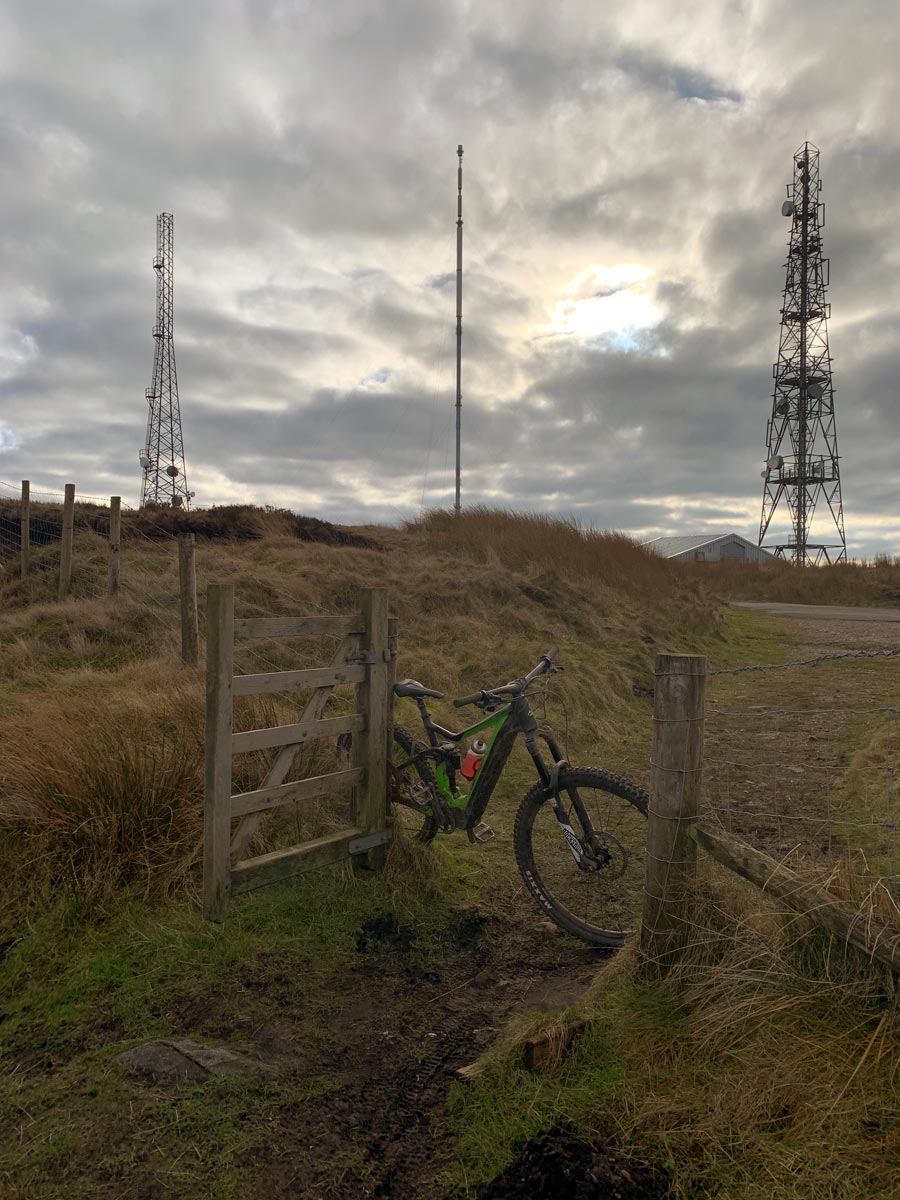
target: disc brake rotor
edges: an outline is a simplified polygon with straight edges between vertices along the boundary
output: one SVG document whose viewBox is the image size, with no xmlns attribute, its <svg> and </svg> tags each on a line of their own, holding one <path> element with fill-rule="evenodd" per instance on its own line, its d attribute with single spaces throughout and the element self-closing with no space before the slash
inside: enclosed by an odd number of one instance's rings
<svg viewBox="0 0 900 1200">
<path fill-rule="evenodd" d="M 595 832 L 581 843 L 586 852 L 596 864 L 595 870 L 603 873 L 606 878 L 617 879 L 623 876 L 628 866 L 629 855 L 623 844 L 613 834 L 606 831 Z"/>
</svg>

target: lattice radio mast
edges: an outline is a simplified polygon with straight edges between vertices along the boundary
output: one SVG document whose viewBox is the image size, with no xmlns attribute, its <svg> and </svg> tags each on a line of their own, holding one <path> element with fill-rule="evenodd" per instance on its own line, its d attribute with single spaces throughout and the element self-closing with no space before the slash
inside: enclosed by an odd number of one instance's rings
<svg viewBox="0 0 900 1200">
<path fill-rule="evenodd" d="M 789 558 L 801 566 L 847 559 L 827 322 L 831 311 L 825 295 L 830 279 L 829 260 L 823 257 L 821 231 L 824 221 L 818 149 L 807 141 L 794 155 L 793 184 L 789 184 L 781 212 L 792 220 L 786 270 L 778 360 L 772 369 L 775 381 L 771 416 L 767 426 L 767 454 L 759 542 L 761 547 L 780 503 L 786 504 L 792 524 L 791 536 L 773 547 L 777 557 Z M 830 514 L 829 528 L 832 540 L 816 543 L 809 540 L 816 508 L 823 499 Z"/>
<path fill-rule="evenodd" d="M 194 493 L 188 490 L 186 478 L 183 441 L 173 337 L 173 214 L 162 213 L 157 216 L 157 252 L 153 262 L 156 279 L 157 321 L 153 329 L 155 347 L 152 385 L 144 391 L 149 407 L 146 443 L 139 456 L 143 472 L 141 502 L 142 508 L 161 505 L 188 508 Z"/>
</svg>

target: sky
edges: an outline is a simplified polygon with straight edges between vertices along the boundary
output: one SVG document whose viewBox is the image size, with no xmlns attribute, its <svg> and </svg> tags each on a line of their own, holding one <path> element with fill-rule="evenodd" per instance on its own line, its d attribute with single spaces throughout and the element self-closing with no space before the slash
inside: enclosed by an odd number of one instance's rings
<svg viewBox="0 0 900 1200">
<path fill-rule="evenodd" d="M 396 523 L 453 502 L 455 350 L 456 144 L 464 144 L 463 503 L 554 513 L 639 536 L 735 530 L 756 541 L 789 225 L 780 212 L 796 148 L 808 138 L 820 148 L 832 317 L 829 326 L 849 554 L 900 552 L 900 238 L 900 25 L 895 0 L 632 0 L 625 6 L 586 0 L 157 0 L 3 0 L 0 24 L 0 481 L 54 491 L 70 480 L 86 495 L 118 494 L 137 504 L 153 355 L 156 213 L 175 214 L 175 343 L 189 484 L 200 505 L 243 501 L 279 505 L 334 521 Z"/>
</svg>

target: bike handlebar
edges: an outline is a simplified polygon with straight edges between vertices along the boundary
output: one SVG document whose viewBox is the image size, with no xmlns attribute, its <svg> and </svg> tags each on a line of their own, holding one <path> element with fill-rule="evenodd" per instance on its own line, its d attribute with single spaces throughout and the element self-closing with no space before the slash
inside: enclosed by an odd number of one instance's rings
<svg viewBox="0 0 900 1200">
<path fill-rule="evenodd" d="M 555 657 L 558 652 L 557 647 L 551 647 L 541 658 L 536 667 L 524 677 L 510 682 L 498 688 L 478 691 L 469 696 L 453 700 L 453 705 L 457 708 L 505 696 L 517 696 L 523 694 L 534 680 L 543 674 L 559 669 L 555 664 Z"/>
</svg>

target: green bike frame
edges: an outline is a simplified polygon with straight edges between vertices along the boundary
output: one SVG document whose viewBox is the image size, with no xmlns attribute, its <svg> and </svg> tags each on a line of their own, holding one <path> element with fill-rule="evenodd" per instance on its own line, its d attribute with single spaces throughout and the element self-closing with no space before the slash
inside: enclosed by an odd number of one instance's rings
<svg viewBox="0 0 900 1200">
<path fill-rule="evenodd" d="M 432 719 L 422 698 L 416 700 L 431 749 L 422 753 L 436 759 L 435 771 L 439 796 L 451 826 L 471 832 L 481 819 L 519 734 L 524 734 L 526 747 L 545 786 L 551 787 L 551 772 L 541 757 L 537 742 L 537 722 L 525 696 L 520 696 L 458 733 L 437 725 Z M 456 779 L 460 766 L 459 743 L 479 735 L 486 741 L 486 750 L 479 770 L 470 788 L 464 793 L 459 790 Z M 553 737 L 544 734 L 555 765 L 563 758 L 561 752 Z M 444 814 L 431 814 L 442 820 Z"/>
</svg>

